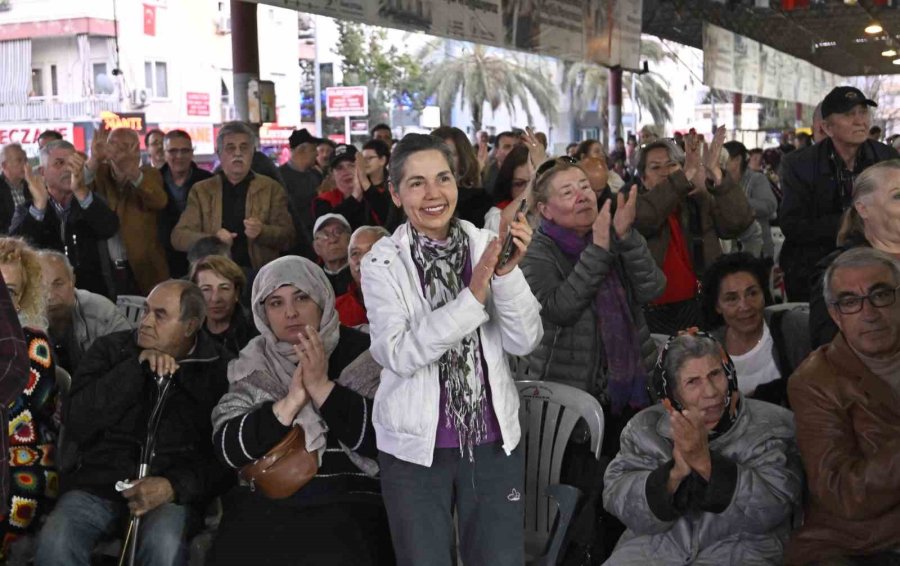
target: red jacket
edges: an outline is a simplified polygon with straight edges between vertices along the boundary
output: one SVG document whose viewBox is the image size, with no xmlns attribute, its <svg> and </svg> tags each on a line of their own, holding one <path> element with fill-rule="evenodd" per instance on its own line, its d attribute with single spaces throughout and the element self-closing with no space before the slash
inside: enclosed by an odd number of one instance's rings
<svg viewBox="0 0 900 566">
<path fill-rule="evenodd" d="M 349 284 L 347 292 L 337 297 L 335 305 L 339 315 L 340 322 L 343 326 L 354 327 L 368 323 L 366 310 L 362 298 L 361 292 L 355 281 Z"/>
</svg>

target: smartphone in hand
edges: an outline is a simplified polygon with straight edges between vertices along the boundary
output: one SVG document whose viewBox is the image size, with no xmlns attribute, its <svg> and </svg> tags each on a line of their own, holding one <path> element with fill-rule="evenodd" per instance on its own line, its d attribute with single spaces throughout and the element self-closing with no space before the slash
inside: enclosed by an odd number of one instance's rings
<svg viewBox="0 0 900 566">
<path fill-rule="evenodd" d="M 497 266 L 499 268 L 504 267 L 511 257 L 514 247 L 513 236 L 510 229 L 508 231 L 502 247 Z M 527 199 L 523 198 L 517 208 L 514 219 L 517 219 L 519 214 L 525 212 L 527 208 Z"/>
</svg>

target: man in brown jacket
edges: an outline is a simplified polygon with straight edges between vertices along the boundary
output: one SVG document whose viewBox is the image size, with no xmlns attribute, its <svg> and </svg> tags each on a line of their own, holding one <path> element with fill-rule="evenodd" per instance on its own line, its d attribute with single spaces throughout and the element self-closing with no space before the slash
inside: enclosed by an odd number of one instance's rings
<svg viewBox="0 0 900 566">
<path fill-rule="evenodd" d="M 729 239 L 738 237 L 754 220 L 754 214 L 741 187 L 723 174 L 718 157 L 724 138 L 724 128 L 720 128 L 707 151 L 700 152 L 705 145 L 700 137 L 687 136 L 684 152 L 670 140 L 659 140 L 649 143 L 641 149 L 638 168 L 642 183 L 638 198 L 634 226 L 646 239 L 652 256 L 667 277 L 667 289 L 646 310 L 650 332 L 670 334 L 691 326 L 701 326 L 700 312 L 696 298 L 699 288 L 698 282 L 707 268 L 722 252 L 718 238 Z"/>
<path fill-rule="evenodd" d="M 808 479 L 809 498 L 803 526 L 792 536 L 785 556 L 787 564 L 898 564 L 900 544 L 900 306 L 896 295 L 900 282 L 900 264 L 892 257 L 866 246 L 843 253 L 831 264 L 824 277 L 824 293 L 830 314 L 841 331 L 831 343 L 812 353 L 788 381 L 788 394 L 795 413 L 797 440 Z"/>
<path fill-rule="evenodd" d="M 158 237 L 159 211 L 165 208 L 168 199 L 160 172 L 151 166 L 141 166 L 139 136 L 135 131 L 125 128 L 111 130 L 106 137 L 102 131 L 95 136 L 87 166 L 94 179 L 88 184 L 95 193 L 101 195 L 108 205 L 118 215 L 120 226 L 118 233 L 107 241 L 117 295 L 147 295 L 157 283 L 170 278 L 164 248 Z"/>
<path fill-rule="evenodd" d="M 229 122 L 222 127 L 217 137 L 217 150 L 222 170 L 211 178 L 194 185 L 188 197 L 187 205 L 171 235 L 172 246 L 179 251 L 188 251 L 194 243 L 206 236 L 214 236 L 230 246 L 232 259 L 249 274 L 278 257 L 292 245 L 295 234 L 286 192 L 274 179 L 251 172 L 251 161 L 255 148 L 255 135 L 247 125 L 241 122 Z"/>
</svg>

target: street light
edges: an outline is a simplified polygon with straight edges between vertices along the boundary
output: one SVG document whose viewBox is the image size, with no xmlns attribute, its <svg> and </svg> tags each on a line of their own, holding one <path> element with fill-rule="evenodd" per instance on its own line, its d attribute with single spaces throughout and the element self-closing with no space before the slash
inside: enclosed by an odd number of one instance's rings
<svg viewBox="0 0 900 566">
<path fill-rule="evenodd" d="M 893 57 L 897 55 L 897 51 L 893 49 L 889 49 L 887 50 L 882 52 L 881 55 L 885 57 Z"/>
<path fill-rule="evenodd" d="M 866 33 L 872 35 L 881 33 L 883 30 L 882 26 L 879 23 L 875 22 L 867 26 L 864 30 Z"/>
</svg>

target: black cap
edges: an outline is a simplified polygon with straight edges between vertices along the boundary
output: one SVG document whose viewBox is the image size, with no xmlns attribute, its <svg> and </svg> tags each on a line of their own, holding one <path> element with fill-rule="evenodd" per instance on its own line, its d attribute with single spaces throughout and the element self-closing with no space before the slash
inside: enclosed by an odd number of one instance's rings
<svg viewBox="0 0 900 566">
<path fill-rule="evenodd" d="M 849 86 L 840 86 L 835 88 L 823 99 L 821 107 L 823 119 L 831 114 L 848 112 L 857 105 L 864 105 L 877 107 L 876 102 L 867 98 L 859 89 Z"/>
<path fill-rule="evenodd" d="M 311 135 L 308 130 L 305 128 L 300 130 L 294 130 L 290 136 L 289 141 L 289 145 L 290 149 L 294 149 L 300 145 L 308 143 L 318 145 L 324 141 L 320 138 L 317 138 Z"/>
<path fill-rule="evenodd" d="M 346 144 L 339 144 L 335 149 L 329 165 L 333 169 L 340 163 L 343 161 L 355 161 L 358 149 L 355 146 Z"/>
</svg>

